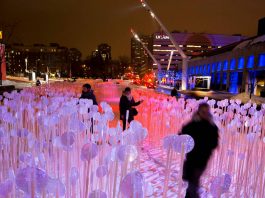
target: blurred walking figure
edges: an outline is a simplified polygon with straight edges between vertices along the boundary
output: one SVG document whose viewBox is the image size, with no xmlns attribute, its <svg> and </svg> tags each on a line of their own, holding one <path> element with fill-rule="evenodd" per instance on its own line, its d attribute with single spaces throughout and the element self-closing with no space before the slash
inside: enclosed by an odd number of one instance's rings
<svg viewBox="0 0 265 198">
<path fill-rule="evenodd" d="M 186 159 L 184 163 L 183 170 L 183 180 L 188 181 L 188 187 L 186 193 L 186 198 L 199 198 L 198 190 L 200 185 L 200 178 L 203 173 L 207 167 L 208 162 L 214 150 L 218 145 L 218 141 L 219 137 L 218 133 L 218 129 L 213 121 L 212 116 L 210 112 L 210 107 L 207 103 L 203 103 L 199 105 L 197 112 L 193 116 L 192 120 L 188 124 L 182 128 L 182 134 L 186 134 L 191 136 L 194 140 L 195 144 L 194 148 L 191 152 L 186 155 Z"/>
<path fill-rule="evenodd" d="M 37 79 L 36 84 L 36 86 L 41 86 L 41 83 L 39 79 Z"/>
<path fill-rule="evenodd" d="M 122 94 L 122 95 L 120 99 L 119 105 L 120 113 L 120 120 L 124 121 L 123 122 L 123 130 L 127 129 L 126 128 L 126 122 L 128 121 L 130 123 L 138 113 L 136 109 L 134 107 L 139 105 L 144 101 L 142 100 L 136 102 L 131 94 L 131 88 L 127 87 L 126 87 Z M 129 111 L 128 120 L 126 120 L 126 115 L 127 111 Z"/>
<path fill-rule="evenodd" d="M 98 105 L 96 99 L 95 94 L 94 96 L 94 92 L 91 88 L 91 85 L 89 84 L 84 84 L 82 88 L 82 93 L 80 99 L 91 99 L 93 101 L 93 105 Z"/>
<path fill-rule="evenodd" d="M 174 87 L 171 91 L 171 96 L 173 97 L 177 97 L 178 95 L 177 89 Z"/>
</svg>

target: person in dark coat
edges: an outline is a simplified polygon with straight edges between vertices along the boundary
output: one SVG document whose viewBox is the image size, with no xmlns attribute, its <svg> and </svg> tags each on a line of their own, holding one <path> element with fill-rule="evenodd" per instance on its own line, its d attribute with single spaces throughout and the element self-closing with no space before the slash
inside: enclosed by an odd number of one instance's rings
<svg viewBox="0 0 265 198">
<path fill-rule="evenodd" d="M 177 95 L 178 93 L 176 88 L 173 88 L 171 91 L 171 96 L 173 97 L 177 97 Z"/>
<path fill-rule="evenodd" d="M 82 93 L 80 99 L 91 99 L 93 101 L 93 105 L 98 105 L 96 98 L 92 89 L 91 90 L 91 85 L 89 84 L 84 84 L 82 88 Z M 94 132 L 93 127 L 93 118 L 91 118 L 91 124 L 90 131 L 93 135 Z M 89 110 L 88 111 L 89 113 Z"/>
<path fill-rule="evenodd" d="M 188 187 L 186 193 L 186 198 L 199 198 L 198 190 L 200 183 L 200 178 L 203 173 L 207 167 L 208 162 L 211 156 L 213 151 L 217 148 L 218 144 L 219 137 L 218 132 L 218 128 L 212 120 L 212 116 L 210 112 L 210 107 L 207 103 L 203 103 L 199 105 L 198 111 L 194 114 L 192 119 L 187 125 L 182 128 L 181 134 L 185 134 L 189 135 L 194 139 L 195 145 L 192 151 L 186 155 L 186 159 L 184 163 L 183 170 L 183 180 L 188 181 Z"/>
<path fill-rule="evenodd" d="M 93 100 L 93 105 L 98 105 L 96 98 L 92 89 L 91 90 L 91 85 L 89 84 L 84 84 L 82 88 L 82 93 L 80 99 L 89 99 Z"/>
<path fill-rule="evenodd" d="M 140 105 L 143 101 L 143 100 L 136 102 L 135 101 L 131 94 L 131 89 L 128 87 L 126 87 L 120 99 L 119 105 L 120 113 L 120 120 L 124 121 L 123 122 L 123 130 L 127 129 L 126 128 L 126 114 L 127 110 L 129 111 L 129 115 L 128 120 L 129 124 L 133 119 L 134 121 L 134 116 L 136 116 L 138 112 L 137 111 L 134 107 Z"/>
<path fill-rule="evenodd" d="M 36 84 L 36 86 L 41 86 L 41 83 L 39 79 L 37 79 Z"/>
</svg>

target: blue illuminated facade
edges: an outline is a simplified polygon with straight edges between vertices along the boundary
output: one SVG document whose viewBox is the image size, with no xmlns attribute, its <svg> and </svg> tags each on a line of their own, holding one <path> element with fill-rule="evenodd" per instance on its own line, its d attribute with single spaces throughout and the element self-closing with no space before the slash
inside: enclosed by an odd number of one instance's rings
<svg viewBox="0 0 265 198">
<path fill-rule="evenodd" d="M 240 57 L 238 61 L 238 69 L 244 69 L 244 57 Z"/>
<path fill-rule="evenodd" d="M 231 72 L 230 75 L 230 79 L 229 79 L 230 81 L 229 92 L 234 93 L 238 93 L 237 87 L 238 77 L 238 72 Z"/>
<path fill-rule="evenodd" d="M 254 59 L 255 59 L 254 55 L 252 55 L 248 57 L 247 68 L 254 68 Z"/>
<path fill-rule="evenodd" d="M 228 61 L 226 59 L 223 63 L 223 70 L 226 71 L 228 70 Z"/>
<path fill-rule="evenodd" d="M 263 81 L 265 85 L 265 41 L 261 42 L 259 37 L 244 41 L 246 45 L 239 43 L 232 45 L 228 47 L 224 50 L 217 50 L 213 53 L 204 55 L 200 58 L 192 59 L 189 62 L 189 66 L 188 73 L 189 77 L 196 76 L 207 76 L 211 77 L 211 89 L 215 90 L 219 90 L 228 91 L 232 93 L 248 92 L 251 83 L 257 84 L 254 94 L 259 95 L 261 90 L 264 85 L 262 85 Z M 181 68 L 181 64 L 180 64 L 178 68 Z"/>
<path fill-rule="evenodd" d="M 223 63 L 219 62 L 217 64 L 217 70 L 218 72 L 221 71 L 222 64 Z"/>
<path fill-rule="evenodd" d="M 263 54 L 261 54 L 259 55 L 258 64 L 259 67 L 265 67 L 265 53 Z"/>
<path fill-rule="evenodd" d="M 236 66 L 236 60 L 235 59 L 231 59 L 230 64 L 230 70 L 235 70 Z"/>
</svg>

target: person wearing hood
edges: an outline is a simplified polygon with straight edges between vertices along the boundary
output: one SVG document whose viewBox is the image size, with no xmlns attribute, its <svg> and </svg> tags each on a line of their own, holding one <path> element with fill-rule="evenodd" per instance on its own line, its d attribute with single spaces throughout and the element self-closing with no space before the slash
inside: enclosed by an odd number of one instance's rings
<svg viewBox="0 0 265 198">
<path fill-rule="evenodd" d="M 91 90 L 91 85 L 89 84 L 84 84 L 82 88 L 82 93 L 80 99 L 91 99 L 93 101 L 93 105 L 98 105 L 96 98 L 92 89 Z"/>
<path fill-rule="evenodd" d="M 36 84 L 36 86 L 41 86 L 41 83 L 39 79 L 37 79 Z"/>
<path fill-rule="evenodd" d="M 134 107 L 139 105 L 144 101 L 142 100 L 136 102 L 131 94 L 131 88 L 127 87 L 126 87 L 120 99 L 119 105 L 120 113 L 120 120 L 124 121 L 123 122 L 123 130 L 127 129 L 126 128 L 126 121 L 127 123 L 126 117 L 127 111 L 129 111 L 128 120 L 129 124 L 133 119 L 134 121 L 134 115 L 135 117 L 138 113 L 136 109 Z"/>
<path fill-rule="evenodd" d="M 217 148 L 219 139 L 218 128 L 215 124 L 213 120 L 212 116 L 210 112 L 210 106 L 206 103 L 201 103 L 198 108 L 197 112 L 193 116 L 190 122 L 182 128 L 181 134 L 189 135 L 193 138 L 195 145 L 192 151 L 186 155 L 186 159 L 183 166 L 183 180 L 188 182 L 188 187 L 186 191 L 186 195 L 185 198 L 199 198 L 198 190 L 200 185 L 200 178 L 203 173 L 207 167 L 208 162 L 214 150 Z"/>
</svg>

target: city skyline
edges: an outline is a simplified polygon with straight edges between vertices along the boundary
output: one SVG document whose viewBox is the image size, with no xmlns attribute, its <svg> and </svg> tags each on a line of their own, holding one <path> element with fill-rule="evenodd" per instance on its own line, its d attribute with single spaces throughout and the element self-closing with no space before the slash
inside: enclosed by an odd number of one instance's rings
<svg viewBox="0 0 265 198">
<path fill-rule="evenodd" d="M 126 1 L 118 0 L 114 3 L 106 0 L 99 2 L 87 2 L 68 0 L 63 2 L 49 0 L 44 2 L 29 1 L 19 2 L 11 0 L 1 4 L 2 10 L 0 14 L 0 24 L 12 24 L 18 22 L 11 39 L 11 42 L 20 42 L 26 44 L 42 43 L 47 44 L 53 42 L 57 42 L 64 46 L 78 48 L 82 53 L 84 58 L 94 50 L 99 43 L 108 43 L 112 48 L 113 57 L 116 58 L 121 55 L 130 56 L 130 28 L 134 27 L 138 33 L 149 34 L 153 33 L 159 29 L 155 22 L 151 18 L 141 7 L 140 2 L 136 0 L 130 0 Z M 183 2 L 177 2 L 173 0 L 163 1 L 163 5 L 159 0 L 148 1 L 148 2 L 170 31 L 176 30 L 192 32 L 201 32 L 227 34 L 240 34 L 250 36 L 256 35 L 258 19 L 264 17 L 263 9 L 265 6 L 265 2 L 261 0 L 256 0 L 255 3 L 246 0 L 230 2 L 229 0 L 217 1 L 206 0 L 198 2 L 187 1 Z M 237 6 L 240 2 L 241 8 L 239 13 Z"/>
</svg>

